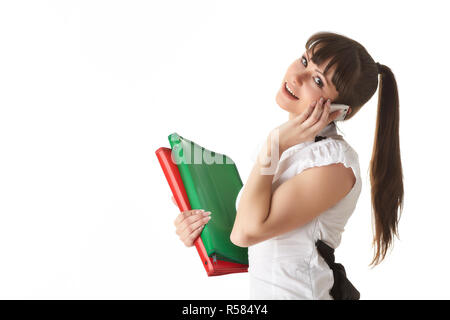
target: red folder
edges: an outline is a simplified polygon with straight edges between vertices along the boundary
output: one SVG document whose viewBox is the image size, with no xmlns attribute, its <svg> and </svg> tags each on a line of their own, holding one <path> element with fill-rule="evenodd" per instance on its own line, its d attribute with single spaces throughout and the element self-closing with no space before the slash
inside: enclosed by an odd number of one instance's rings
<svg viewBox="0 0 450 320">
<path fill-rule="evenodd" d="M 161 147 L 155 152 L 165 176 L 178 206 L 180 211 L 192 210 L 178 169 L 178 168 L 171 158 L 172 149 L 163 147 Z M 248 272 L 248 265 L 230 262 L 217 259 L 214 254 L 211 258 L 208 256 L 200 236 L 194 241 L 194 243 L 208 276 L 212 276 L 223 275 L 233 273 Z"/>
</svg>

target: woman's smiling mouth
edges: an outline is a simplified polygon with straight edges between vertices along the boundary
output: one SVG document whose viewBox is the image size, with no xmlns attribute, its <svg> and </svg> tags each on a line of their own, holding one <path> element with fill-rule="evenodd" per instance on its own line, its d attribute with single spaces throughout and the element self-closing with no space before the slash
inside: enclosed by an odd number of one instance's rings
<svg viewBox="0 0 450 320">
<path fill-rule="evenodd" d="M 286 81 L 285 83 L 283 92 L 292 100 L 299 100 L 299 99 L 293 92 L 289 87 Z"/>
</svg>

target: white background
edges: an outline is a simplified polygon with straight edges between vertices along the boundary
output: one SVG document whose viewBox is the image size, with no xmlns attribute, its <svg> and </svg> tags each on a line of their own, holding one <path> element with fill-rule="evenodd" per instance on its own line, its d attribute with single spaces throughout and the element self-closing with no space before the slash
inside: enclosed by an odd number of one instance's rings
<svg viewBox="0 0 450 320">
<path fill-rule="evenodd" d="M 248 299 L 248 274 L 238 274 L 208 278 L 194 247 L 188 249 L 178 240 L 173 223 L 178 211 L 170 200 L 170 191 L 155 155 L 158 147 L 169 146 L 167 136 L 175 131 L 207 148 L 229 155 L 236 163 L 244 182 L 249 174 L 259 142 L 274 128 L 287 120 L 287 113 L 275 103 L 275 96 L 288 65 L 302 54 L 307 37 L 318 31 L 336 31 L 362 43 L 375 60 L 390 67 L 396 75 L 400 96 L 400 133 L 405 193 L 405 204 L 394 249 L 382 264 L 373 269 L 368 267 L 373 253 L 371 245 L 372 236 L 369 170 L 375 124 L 377 92 L 353 119 L 340 126 L 345 138 L 359 154 L 363 187 L 357 207 L 344 232 L 341 245 L 336 252 L 337 261 L 345 265 L 350 279 L 360 291 L 362 299 L 448 299 L 450 212 L 448 202 L 449 89 L 448 38 L 449 23 L 444 1 L 378 1 L 369 5 L 362 1 L 179 1 L 1 1 L 0 9 L 0 299 Z"/>
</svg>

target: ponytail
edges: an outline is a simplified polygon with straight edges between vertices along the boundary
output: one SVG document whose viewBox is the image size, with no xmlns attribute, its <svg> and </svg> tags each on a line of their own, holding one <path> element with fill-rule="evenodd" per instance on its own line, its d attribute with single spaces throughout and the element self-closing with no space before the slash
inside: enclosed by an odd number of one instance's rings
<svg viewBox="0 0 450 320">
<path fill-rule="evenodd" d="M 373 242 L 375 252 L 374 257 L 370 265 L 376 266 L 384 259 L 388 249 L 393 245 L 393 235 L 398 236 L 398 230 L 399 214 L 403 209 L 403 197 L 404 193 L 402 167 L 400 154 L 399 133 L 399 102 L 397 84 L 393 73 L 386 65 L 378 65 L 380 74 L 377 117 L 373 149 L 370 165 L 371 198 L 374 221 L 375 231 Z"/>
</svg>

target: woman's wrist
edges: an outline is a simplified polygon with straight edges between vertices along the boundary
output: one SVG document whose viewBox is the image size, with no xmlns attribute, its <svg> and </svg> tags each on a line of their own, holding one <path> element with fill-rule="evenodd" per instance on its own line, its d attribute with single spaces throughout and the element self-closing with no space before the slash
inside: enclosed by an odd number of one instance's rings
<svg viewBox="0 0 450 320">
<path fill-rule="evenodd" d="M 280 144 L 278 132 L 272 131 L 266 139 L 266 141 L 261 150 L 258 156 L 258 164 L 264 168 L 271 167 L 275 164 L 277 164 L 280 157 L 283 151 L 283 147 Z"/>
</svg>

